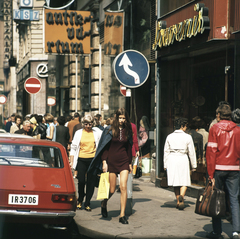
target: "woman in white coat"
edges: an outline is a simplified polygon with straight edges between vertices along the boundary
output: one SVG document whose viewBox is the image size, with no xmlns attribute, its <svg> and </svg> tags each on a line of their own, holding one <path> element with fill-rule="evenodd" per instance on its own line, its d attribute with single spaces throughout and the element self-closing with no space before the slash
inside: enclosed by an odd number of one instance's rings
<svg viewBox="0 0 240 239">
<path fill-rule="evenodd" d="M 79 193 L 78 199 L 77 208 L 81 210 L 84 197 L 86 194 L 86 197 L 84 205 L 86 211 L 91 211 L 90 205 L 90 201 L 92 197 L 94 192 L 95 182 L 95 177 L 89 173 L 87 174 L 86 193 L 84 192 L 85 186 L 85 175 L 93 158 L 94 158 L 98 144 L 102 134 L 102 131 L 96 127 L 92 127 L 94 119 L 89 113 L 82 118 L 82 124 L 83 128 L 76 131 L 73 139 L 71 144 L 70 157 L 70 165 L 74 170 L 78 171 L 77 180 L 78 178 L 78 195 Z"/>
<path fill-rule="evenodd" d="M 173 186 L 177 201 L 177 207 L 180 211 L 184 209 L 184 198 L 187 188 L 187 186 L 191 185 L 189 160 L 190 159 L 192 170 L 195 171 L 197 166 L 196 155 L 193 141 L 191 135 L 185 133 L 187 127 L 187 123 L 188 123 L 186 118 L 177 118 L 175 121 L 175 131 L 167 136 L 164 148 L 164 169 L 167 170 L 168 184 L 169 186 Z"/>
</svg>

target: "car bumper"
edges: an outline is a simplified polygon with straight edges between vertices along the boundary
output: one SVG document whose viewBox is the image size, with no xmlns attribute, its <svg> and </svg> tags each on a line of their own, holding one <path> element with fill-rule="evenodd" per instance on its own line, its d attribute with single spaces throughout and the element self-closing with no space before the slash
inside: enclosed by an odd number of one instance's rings
<svg viewBox="0 0 240 239">
<path fill-rule="evenodd" d="M 33 211 L 15 210 L 0 210 L 0 215 L 11 216 L 16 216 L 37 217 L 57 218 L 60 217 L 69 217 L 73 218 L 76 214 L 76 213 L 72 211 L 68 212 L 45 212 Z"/>
<path fill-rule="evenodd" d="M 46 224 L 51 224 L 66 225 L 70 223 L 73 219 L 76 213 L 74 211 L 64 212 L 42 212 L 32 211 L 4 210 L 0 210 L 0 218 L 6 222 L 17 223 L 25 223 Z"/>
</svg>

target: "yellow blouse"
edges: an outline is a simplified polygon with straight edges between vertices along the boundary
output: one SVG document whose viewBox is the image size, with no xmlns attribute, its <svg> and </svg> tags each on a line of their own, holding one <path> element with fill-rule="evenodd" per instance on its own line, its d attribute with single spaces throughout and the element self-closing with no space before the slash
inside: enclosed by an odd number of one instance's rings
<svg viewBox="0 0 240 239">
<path fill-rule="evenodd" d="M 83 130 L 81 139 L 80 143 L 80 147 L 79 156 L 81 158 L 92 158 L 94 157 L 96 152 L 96 148 L 94 136 L 93 131 L 87 132 L 89 131 Z"/>
</svg>

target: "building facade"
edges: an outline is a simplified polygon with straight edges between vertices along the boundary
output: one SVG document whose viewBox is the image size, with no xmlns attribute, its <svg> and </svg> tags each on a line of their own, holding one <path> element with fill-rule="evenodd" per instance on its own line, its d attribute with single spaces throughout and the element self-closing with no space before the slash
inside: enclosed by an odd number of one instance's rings
<svg viewBox="0 0 240 239">
<path fill-rule="evenodd" d="M 204 120 L 208 126 L 215 117 L 215 111 L 220 101 L 228 101 L 231 105 L 233 109 L 240 107 L 239 96 L 238 92 L 239 88 L 239 69 L 238 65 L 239 59 L 239 14 L 240 6 L 239 1 L 221 0 L 215 0 L 193 1 L 189 0 L 181 1 L 170 1 L 166 6 L 166 2 L 159 0 L 157 7 L 158 17 L 156 29 L 156 37 L 153 46 L 157 53 L 157 58 L 158 76 L 157 95 L 158 99 L 157 104 L 157 159 L 158 163 L 157 172 L 157 180 L 163 171 L 163 149 L 166 137 L 170 133 L 174 130 L 173 124 L 175 118 L 180 116 L 188 118 L 190 122 L 196 115 Z M 192 181 L 199 181 L 204 183 L 206 169 L 202 165 L 198 165 L 197 173 L 192 176 Z"/>
</svg>

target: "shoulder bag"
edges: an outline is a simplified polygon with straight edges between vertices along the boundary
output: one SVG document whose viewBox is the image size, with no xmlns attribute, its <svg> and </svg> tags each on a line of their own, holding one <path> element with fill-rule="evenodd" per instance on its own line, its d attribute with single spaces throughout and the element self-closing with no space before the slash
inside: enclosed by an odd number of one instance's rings
<svg viewBox="0 0 240 239">
<path fill-rule="evenodd" d="M 213 186 L 211 182 L 209 182 L 205 189 L 200 189 L 198 195 L 195 209 L 195 213 L 198 214 L 207 216 L 212 217 L 224 217 L 226 212 L 225 193 L 225 192 Z"/>
</svg>

